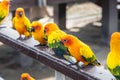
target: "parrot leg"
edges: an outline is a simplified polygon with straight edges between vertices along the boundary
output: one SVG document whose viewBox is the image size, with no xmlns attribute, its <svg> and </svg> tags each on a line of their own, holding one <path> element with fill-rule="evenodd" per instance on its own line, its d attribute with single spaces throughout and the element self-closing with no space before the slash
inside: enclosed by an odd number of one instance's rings
<svg viewBox="0 0 120 80">
<path fill-rule="evenodd" d="M 24 37 L 23 40 L 26 40 L 31 38 L 31 36 L 27 37 Z"/>
<path fill-rule="evenodd" d="M 16 39 L 18 40 L 22 40 L 20 41 L 26 40 L 32 37 L 27 37 L 20 35 L 21 36 Z"/>
<path fill-rule="evenodd" d="M 76 66 L 76 70 L 80 70 L 82 67 L 79 66 L 78 63 L 71 63 L 67 66 Z"/>
<path fill-rule="evenodd" d="M 22 40 L 20 41 L 24 40 L 20 34 L 20 37 L 17 38 L 17 40 Z"/>
<path fill-rule="evenodd" d="M 77 70 L 79 70 L 84 67 L 85 67 L 84 63 L 80 61 L 81 62 L 71 63 L 70 62 L 69 66 L 76 66 L 77 68 Z"/>
<path fill-rule="evenodd" d="M 33 46 L 37 47 L 42 46 L 46 46 L 46 44 L 40 44 L 36 45 Z"/>
</svg>

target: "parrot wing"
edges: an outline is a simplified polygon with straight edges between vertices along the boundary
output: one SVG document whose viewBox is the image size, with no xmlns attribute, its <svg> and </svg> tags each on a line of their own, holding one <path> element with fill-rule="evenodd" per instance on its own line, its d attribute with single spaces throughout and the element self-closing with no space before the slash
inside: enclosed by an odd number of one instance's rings
<svg viewBox="0 0 120 80">
<path fill-rule="evenodd" d="M 12 21 L 13 27 L 14 27 L 15 20 L 15 16 Z"/>
<path fill-rule="evenodd" d="M 9 6 L 8 8 L 9 5 L 4 4 L 4 1 L 0 2 L 0 24 L 2 22 L 4 18 L 8 15 L 9 11 Z"/>
<path fill-rule="evenodd" d="M 90 63 L 94 65 L 98 65 L 96 66 L 100 65 L 100 64 L 97 59 L 93 52 L 90 48 L 90 47 L 85 44 L 86 45 L 84 45 L 80 48 L 80 52 L 82 57 L 85 61 Z"/>
<path fill-rule="evenodd" d="M 24 20 L 26 20 L 24 22 L 26 30 L 31 34 L 32 34 L 31 29 L 31 22 L 30 21 L 26 16 Z"/>
<path fill-rule="evenodd" d="M 120 80 L 120 66 L 119 65 L 117 66 L 113 69 L 110 69 L 108 66 L 108 68 L 112 74 L 116 77 L 117 80 Z"/>
<path fill-rule="evenodd" d="M 5 11 L 4 10 L 0 10 L 0 23 L 6 16 Z"/>
<path fill-rule="evenodd" d="M 66 52 L 68 51 L 66 47 L 60 42 L 60 38 L 65 35 L 66 35 L 66 33 L 60 30 L 53 32 L 48 36 L 48 45 L 51 49 L 52 47 L 52 49 L 58 57 L 63 58 L 63 55 L 68 53 Z"/>
</svg>

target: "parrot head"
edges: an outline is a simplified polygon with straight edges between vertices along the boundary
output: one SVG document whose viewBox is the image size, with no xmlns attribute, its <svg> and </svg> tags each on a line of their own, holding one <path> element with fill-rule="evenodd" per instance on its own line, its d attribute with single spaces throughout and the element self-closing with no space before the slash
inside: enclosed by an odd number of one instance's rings
<svg viewBox="0 0 120 80">
<path fill-rule="evenodd" d="M 32 32 L 39 32 L 39 31 L 43 30 L 43 27 L 42 23 L 37 21 L 33 21 L 31 25 L 32 28 L 31 29 Z"/>
<path fill-rule="evenodd" d="M 20 80 L 35 80 L 35 79 L 31 77 L 28 73 L 22 73 L 21 76 Z"/>
<path fill-rule="evenodd" d="M 54 23 L 47 23 L 44 28 L 44 32 L 46 36 L 48 36 L 54 31 L 59 30 L 59 27 Z"/>
<path fill-rule="evenodd" d="M 74 42 L 74 36 L 67 34 L 69 35 L 66 35 L 61 38 L 61 42 L 67 47 L 71 46 Z"/>
<path fill-rule="evenodd" d="M 3 6 L 9 7 L 10 3 L 10 1 L 8 0 L 0 0 L 0 5 L 2 2 Z"/>
<path fill-rule="evenodd" d="M 111 36 L 110 42 L 110 46 L 112 50 L 117 50 L 115 49 L 120 50 L 120 32 L 114 32 Z"/>
<path fill-rule="evenodd" d="M 21 17 L 25 15 L 24 9 L 22 8 L 17 8 L 16 11 L 15 15 L 19 17 Z"/>
</svg>

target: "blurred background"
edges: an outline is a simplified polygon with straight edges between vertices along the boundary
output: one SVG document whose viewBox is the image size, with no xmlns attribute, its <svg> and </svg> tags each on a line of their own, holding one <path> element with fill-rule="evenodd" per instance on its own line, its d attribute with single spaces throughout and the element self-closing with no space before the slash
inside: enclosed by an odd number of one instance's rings
<svg viewBox="0 0 120 80">
<path fill-rule="evenodd" d="M 104 67 L 106 68 L 106 57 L 109 51 L 109 44 L 106 44 L 102 42 L 102 23 L 101 21 L 102 17 L 102 13 L 101 0 L 91 0 L 93 1 L 87 0 L 81 0 L 81 2 L 77 2 L 67 3 L 66 10 L 66 26 L 65 24 L 66 29 L 63 30 L 66 32 L 72 34 L 76 36 L 81 40 L 89 45 L 95 53 L 98 58 Z M 55 70 L 33 59 L 23 54 L 22 54 L 14 49 L 2 43 L 0 43 L 0 76 L 1 76 L 6 80 L 19 80 L 21 73 L 26 72 L 30 73 L 32 76 L 38 80 L 55 80 L 55 73 L 54 75 Z M 12 25 L 11 21 L 15 11 L 16 7 L 21 7 L 21 5 L 25 8 L 26 14 L 28 18 L 30 18 L 31 21 L 38 20 L 42 22 L 44 24 L 47 22 L 53 22 L 54 20 L 54 6 L 52 5 L 47 5 L 46 2 L 48 0 L 42 0 L 44 1 L 38 0 L 38 5 L 36 6 L 32 6 L 28 8 L 27 7 L 26 8 L 24 3 L 22 3 L 22 0 L 13 0 L 11 3 L 12 4 L 10 13 L 3 23 L 4 24 L 8 27 L 12 27 Z M 59 3 L 59 0 L 58 1 Z M 17 2 L 18 1 L 18 4 Z M 15 4 L 16 3 L 16 6 Z"/>
</svg>

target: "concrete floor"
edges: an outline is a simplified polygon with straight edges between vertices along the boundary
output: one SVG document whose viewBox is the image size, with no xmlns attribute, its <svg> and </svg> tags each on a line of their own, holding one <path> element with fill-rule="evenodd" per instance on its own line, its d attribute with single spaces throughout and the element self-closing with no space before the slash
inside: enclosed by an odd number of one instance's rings
<svg viewBox="0 0 120 80">
<path fill-rule="evenodd" d="M 85 3 L 80 5 L 76 3 L 77 4 L 71 5 L 73 6 L 68 7 L 67 14 L 67 30 L 64 31 L 71 34 L 72 34 L 78 37 L 84 42 L 88 44 L 92 49 L 95 53 L 98 58 L 101 62 L 101 64 L 105 66 L 106 64 L 106 58 L 107 54 L 109 51 L 109 46 L 104 45 L 101 41 L 102 41 L 101 36 L 101 23 L 99 21 L 101 18 L 101 8 L 92 3 Z M 29 66 L 23 67 L 20 66 L 18 59 L 16 59 L 19 54 L 16 50 L 8 46 L 1 43 L 0 50 L 0 76 L 1 76 L 6 80 L 19 80 L 20 74 L 24 72 L 28 72 L 29 73 L 38 80 L 55 80 L 54 71 L 54 70 L 35 60 L 33 60 L 33 64 Z M 77 12 L 77 16 L 76 14 Z"/>
</svg>

